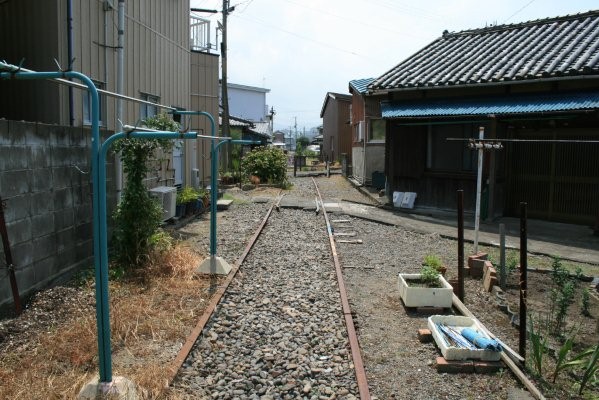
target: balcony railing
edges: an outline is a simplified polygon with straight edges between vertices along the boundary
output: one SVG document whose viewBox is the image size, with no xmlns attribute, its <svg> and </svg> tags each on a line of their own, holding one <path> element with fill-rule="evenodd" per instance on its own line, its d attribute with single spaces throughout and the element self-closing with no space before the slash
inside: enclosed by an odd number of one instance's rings
<svg viewBox="0 0 599 400">
<path fill-rule="evenodd" d="M 190 44 L 191 50 L 196 51 L 209 51 L 214 47 L 210 42 L 210 20 L 192 15 L 190 17 L 191 21 L 190 22 L 191 26 L 190 31 Z"/>
</svg>

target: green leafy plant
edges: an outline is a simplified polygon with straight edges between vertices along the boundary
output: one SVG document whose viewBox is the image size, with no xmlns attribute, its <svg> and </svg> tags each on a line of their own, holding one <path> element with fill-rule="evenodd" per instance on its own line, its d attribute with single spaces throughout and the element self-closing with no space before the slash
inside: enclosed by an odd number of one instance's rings
<svg viewBox="0 0 599 400">
<path fill-rule="evenodd" d="M 558 375 L 561 371 L 571 366 L 571 365 L 566 362 L 566 358 L 568 354 L 571 350 L 573 346 L 574 342 L 572 337 L 568 337 L 564 343 L 561 347 L 557 355 L 556 364 L 552 379 L 552 382 L 555 383 Z"/>
<path fill-rule="evenodd" d="M 159 149 L 166 153 L 173 149 L 173 141 L 162 139 L 139 139 L 127 138 L 118 140 L 114 145 L 114 150 L 121 153 L 124 171 L 126 175 L 126 183 L 121 200 L 113 215 L 115 224 L 113 246 L 117 260 L 125 266 L 139 266 L 148 255 L 151 247 L 150 239 L 160 226 L 162 217 L 162 210 L 157 201 L 149 196 L 144 180 L 149 172 L 150 162 L 157 158 L 156 153 Z M 168 131 L 178 131 L 178 124 L 170 119 L 165 113 L 144 120 L 144 125 L 150 128 Z"/>
<path fill-rule="evenodd" d="M 586 385 L 589 381 L 591 377 L 595 377 L 597 371 L 599 367 L 599 344 L 598 344 L 585 351 L 590 353 L 591 355 L 586 365 L 584 370 L 582 379 L 580 383 L 579 395 L 581 395 Z"/>
<path fill-rule="evenodd" d="M 180 205 L 190 203 L 196 201 L 199 197 L 199 192 L 195 189 L 194 188 L 189 186 L 185 186 L 182 190 L 177 193 L 177 196 L 176 203 Z"/>
<path fill-rule="evenodd" d="M 285 186 L 288 184 L 287 175 L 287 158 L 283 151 L 274 147 L 257 147 L 249 153 L 245 155 L 242 161 L 242 169 L 247 179 L 253 175 L 259 177 L 261 182 L 268 182 L 272 184 Z"/>
<path fill-rule="evenodd" d="M 539 331 L 535 331 L 535 324 L 531 315 L 529 318 L 529 336 L 531 347 L 531 355 L 529 359 L 533 370 L 538 376 L 542 376 L 543 370 L 543 360 L 547 347 L 547 340 Z"/>
<path fill-rule="evenodd" d="M 423 265 L 429 266 L 439 270 L 443 267 L 443 263 L 439 256 L 435 255 L 426 255 L 424 258 Z"/>
<path fill-rule="evenodd" d="M 573 301 L 576 287 L 576 281 L 571 278 L 568 270 L 563 265 L 561 261 L 558 257 L 553 257 L 551 276 L 553 284 L 550 299 L 551 302 L 550 307 L 551 313 L 553 316 L 553 333 L 560 336 L 568 310 Z"/>
<path fill-rule="evenodd" d="M 590 316 L 590 292 L 588 288 L 584 288 L 582 292 L 581 307 L 581 313 L 585 316 Z"/>
<path fill-rule="evenodd" d="M 431 287 L 437 287 L 439 284 L 439 279 L 440 273 L 436 268 L 431 266 L 426 265 L 421 268 L 420 274 L 420 280 L 428 286 Z"/>
</svg>

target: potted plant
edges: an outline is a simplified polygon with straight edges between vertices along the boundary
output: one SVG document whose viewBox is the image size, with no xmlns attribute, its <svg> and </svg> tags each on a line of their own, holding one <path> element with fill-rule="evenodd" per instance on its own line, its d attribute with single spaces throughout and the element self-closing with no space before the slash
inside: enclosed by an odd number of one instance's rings
<svg viewBox="0 0 599 400">
<path fill-rule="evenodd" d="M 199 189 L 198 191 L 197 189 L 197 209 L 198 213 L 201 213 L 208 209 L 210 203 L 209 198 L 209 193 L 207 190 L 203 189 Z"/>
<path fill-rule="evenodd" d="M 198 192 L 194 188 L 189 186 L 185 186 L 177 195 L 177 204 L 183 205 L 185 209 L 185 215 L 190 216 L 196 211 L 197 207 Z"/>
<path fill-rule="evenodd" d="M 447 268 L 446 267 L 443 263 L 439 256 L 432 254 L 431 255 L 427 255 L 424 257 L 423 266 L 429 266 L 434 268 L 435 269 L 444 276 L 446 272 Z"/>
<path fill-rule="evenodd" d="M 453 299 L 453 288 L 437 270 L 437 269 L 431 266 L 425 265 L 418 274 L 399 274 L 399 288 L 400 296 L 406 307 L 436 307 L 451 308 Z"/>
</svg>

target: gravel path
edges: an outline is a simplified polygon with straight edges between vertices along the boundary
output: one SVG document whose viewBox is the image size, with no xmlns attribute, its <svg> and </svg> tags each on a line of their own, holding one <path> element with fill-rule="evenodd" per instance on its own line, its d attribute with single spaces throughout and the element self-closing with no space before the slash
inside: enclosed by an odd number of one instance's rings
<svg viewBox="0 0 599 400">
<path fill-rule="evenodd" d="M 235 278 L 180 372 L 174 386 L 179 393 L 184 393 L 190 398 L 239 399 L 354 399 L 358 394 L 334 271 L 322 215 L 298 210 L 284 210 L 272 214 L 258 241 Z M 295 194 L 315 195 L 310 185 L 297 185 Z M 223 227 L 219 236 L 223 249 L 231 239 L 226 236 L 232 232 Z"/>
</svg>

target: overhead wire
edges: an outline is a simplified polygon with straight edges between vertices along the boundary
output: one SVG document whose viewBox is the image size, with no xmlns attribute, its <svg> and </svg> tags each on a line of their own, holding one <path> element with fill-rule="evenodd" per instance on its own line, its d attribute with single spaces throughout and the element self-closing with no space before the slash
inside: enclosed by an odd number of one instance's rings
<svg viewBox="0 0 599 400">
<path fill-rule="evenodd" d="M 308 41 L 333 49 L 337 51 L 363 58 L 367 59 L 370 57 L 352 51 L 335 46 L 331 44 L 301 35 L 296 33 L 268 23 L 262 20 L 255 18 L 250 18 L 246 16 L 242 16 L 234 14 L 230 14 L 230 16 L 258 24 L 268 28 L 274 29 L 302 39 Z"/>
</svg>

